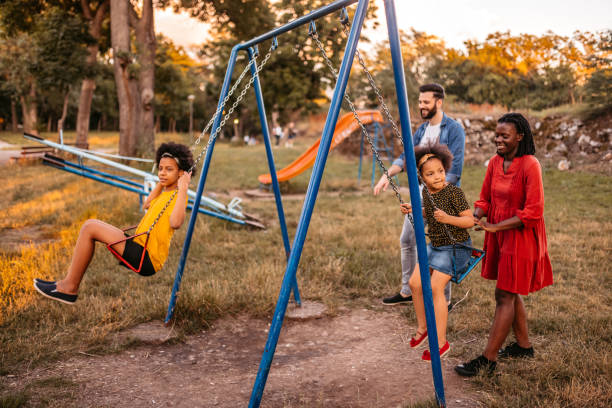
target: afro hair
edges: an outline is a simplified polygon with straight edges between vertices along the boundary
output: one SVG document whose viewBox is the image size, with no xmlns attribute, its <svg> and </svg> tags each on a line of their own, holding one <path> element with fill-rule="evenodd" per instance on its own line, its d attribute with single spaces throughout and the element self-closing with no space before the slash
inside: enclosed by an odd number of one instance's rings
<svg viewBox="0 0 612 408">
<path fill-rule="evenodd" d="M 192 153 L 188 147 L 182 144 L 172 142 L 168 142 L 160 145 L 156 152 L 155 162 L 158 167 L 163 153 L 168 153 L 178 160 L 178 165 L 180 170 L 187 171 L 193 166 L 194 162 Z M 196 172 L 196 168 L 192 168 L 192 178 Z"/>
<path fill-rule="evenodd" d="M 432 158 L 436 158 L 440 160 L 446 172 L 450 170 L 452 164 L 453 156 L 447 146 L 442 144 L 438 143 L 415 147 L 414 152 L 417 165 L 417 169 L 420 174 L 423 164 Z M 419 162 L 426 154 L 434 155 L 428 158 L 422 163 Z"/>
</svg>

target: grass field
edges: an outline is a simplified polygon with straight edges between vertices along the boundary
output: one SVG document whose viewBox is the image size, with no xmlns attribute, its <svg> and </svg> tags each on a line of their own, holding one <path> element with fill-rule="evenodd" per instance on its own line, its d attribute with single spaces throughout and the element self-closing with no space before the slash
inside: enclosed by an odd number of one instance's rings
<svg viewBox="0 0 612 408">
<path fill-rule="evenodd" d="M 54 278 L 63 274 L 69 263 L 72 248 L 82 222 L 93 217 L 121 226 L 134 224 L 140 218 L 137 196 L 37 164 L 4 167 L 0 173 L 0 182 L 6 187 L 0 204 L 0 376 L 53 361 L 80 351 L 102 353 L 117 351 L 110 339 L 113 333 L 141 322 L 163 318 L 186 227 L 176 233 L 164 271 L 148 279 L 139 279 L 119 269 L 111 257 L 100 247 L 83 282 L 77 308 L 47 301 L 32 291 L 31 282 L 33 277 Z M 612 276 L 610 253 L 612 246 L 612 180 L 607 176 L 545 169 L 546 221 L 555 285 L 526 298 L 530 334 L 536 350 L 536 359 L 505 364 L 500 374 L 492 378 L 478 377 L 472 382 L 487 407 L 612 407 Z M 331 153 L 298 269 L 300 287 L 304 298 L 324 302 L 334 314 L 340 306 L 364 306 L 397 290 L 399 283 L 399 236 L 402 218 L 392 193 L 373 198 L 366 182 L 356 184 L 357 159 Z M 270 317 L 276 302 L 285 263 L 275 206 L 272 201 L 252 201 L 246 211 L 262 216 L 269 228 L 264 231 L 250 230 L 201 215 L 198 219 L 176 313 L 176 327 L 184 334 L 192 333 L 224 315 L 247 313 L 253 317 Z M 448 336 L 455 343 L 452 356 L 470 360 L 483 350 L 494 309 L 494 283 L 482 280 L 476 272 L 460 286 L 453 288 L 455 300 L 470 292 L 468 297 L 450 318 Z M 220 193 L 257 187 L 256 176 L 267 170 L 263 146 L 241 147 L 217 144 L 206 190 Z M 470 201 L 475 201 L 484 175 L 485 167 L 466 167 L 462 185 Z M 274 150 L 278 167 L 288 164 L 313 141 L 299 139 L 295 148 Z M 17 248 L 7 245 L 9 231 L 31 231 L 32 236 L 45 243 Z M 294 234 L 303 201 L 285 199 L 284 204 L 290 235 Z M 305 192 L 310 171 L 283 188 L 290 193 Z M 93 134 L 92 147 L 111 146 L 116 134 Z M 20 402 L 28 397 L 0 389 L 0 401 Z M 471 233 L 477 246 L 482 245 L 482 233 Z M 412 308 L 406 308 L 406 320 L 414 322 Z M 0 135 L 0 140 L 19 143 L 19 139 Z M 162 139 L 168 140 L 176 136 L 163 134 Z"/>
</svg>

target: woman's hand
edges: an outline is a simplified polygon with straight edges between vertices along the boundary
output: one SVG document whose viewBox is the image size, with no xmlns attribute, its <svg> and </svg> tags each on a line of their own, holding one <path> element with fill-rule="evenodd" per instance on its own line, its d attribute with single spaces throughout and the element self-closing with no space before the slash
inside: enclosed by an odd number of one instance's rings
<svg viewBox="0 0 612 408">
<path fill-rule="evenodd" d="M 478 231 L 483 230 L 487 232 L 495 233 L 495 232 L 499 231 L 499 229 L 496 224 L 492 224 L 486 221 L 478 220 L 475 219 L 475 223 L 479 226 L 475 228 Z"/>
<path fill-rule="evenodd" d="M 179 177 L 178 182 L 178 190 L 181 191 L 186 191 L 188 190 L 191 178 L 191 172 L 183 172 L 183 174 Z"/>
<path fill-rule="evenodd" d="M 438 209 L 434 211 L 434 217 L 436 220 L 437 221 L 441 223 L 448 224 L 449 222 L 449 215 L 445 212 L 442 210 Z"/>
<path fill-rule="evenodd" d="M 410 203 L 402 203 L 404 204 L 400 204 L 400 209 L 403 215 L 404 214 L 410 214 L 412 211 L 412 207 Z"/>
</svg>

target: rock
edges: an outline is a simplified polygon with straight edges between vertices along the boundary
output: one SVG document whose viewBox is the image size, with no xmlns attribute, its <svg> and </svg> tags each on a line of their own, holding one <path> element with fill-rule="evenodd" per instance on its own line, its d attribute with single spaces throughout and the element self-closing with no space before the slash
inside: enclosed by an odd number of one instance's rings
<svg viewBox="0 0 612 408">
<path fill-rule="evenodd" d="M 591 140 L 589 136 L 582 134 L 579 138 L 577 143 L 580 145 L 587 145 L 589 144 Z"/>
<path fill-rule="evenodd" d="M 469 128 L 471 125 L 471 123 L 469 119 L 465 118 L 463 121 L 464 124 L 466 128 Z"/>
<path fill-rule="evenodd" d="M 591 140 L 589 143 L 591 147 L 601 147 L 602 143 L 598 142 L 594 140 Z"/>
<path fill-rule="evenodd" d="M 537 130 L 539 130 L 541 126 L 541 121 L 540 123 L 539 121 L 535 123 L 534 128 Z"/>
<path fill-rule="evenodd" d="M 555 133 L 551 134 L 551 137 L 556 140 L 561 140 L 563 138 L 562 134 L 558 133 Z"/>
<path fill-rule="evenodd" d="M 558 153 L 563 154 L 568 152 L 568 148 L 567 147 L 564 143 L 560 143 L 560 144 L 556 146 L 553 150 L 554 153 Z"/>
<path fill-rule="evenodd" d="M 488 115 L 484 117 L 484 121 L 487 122 L 493 121 L 495 119 L 491 116 Z"/>
<path fill-rule="evenodd" d="M 489 161 L 491 160 L 487 159 L 484 163 L 484 166 L 487 167 L 488 167 Z"/>
<path fill-rule="evenodd" d="M 612 152 L 608 152 L 603 158 L 603 160 L 607 160 L 606 161 L 612 160 Z"/>
<path fill-rule="evenodd" d="M 570 169 L 571 164 L 568 160 L 564 159 L 563 159 L 558 163 L 557 168 L 561 171 L 565 171 Z"/>
</svg>

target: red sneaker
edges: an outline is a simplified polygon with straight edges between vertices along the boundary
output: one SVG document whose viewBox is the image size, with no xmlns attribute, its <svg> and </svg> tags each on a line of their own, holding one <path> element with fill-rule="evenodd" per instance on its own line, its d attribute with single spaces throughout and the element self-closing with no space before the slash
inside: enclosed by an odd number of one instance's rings
<svg viewBox="0 0 612 408">
<path fill-rule="evenodd" d="M 447 342 L 439 349 L 440 357 L 440 358 L 444 357 L 450 350 L 450 345 L 447 340 Z M 425 361 L 431 362 L 431 357 L 430 352 L 429 350 L 425 350 L 421 358 Z"/>
<path fill-rule="evenodd" d="M 417 348 L 422 345 L 427 338 L 428 336 L 427 331 L 426 331 L 422 334 L 416 339 L 413 336 L 410 340 L 410 344 L 409 342 L 411 348 Z"/>
</svg>

